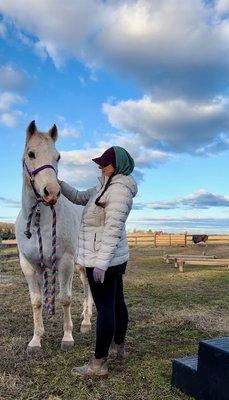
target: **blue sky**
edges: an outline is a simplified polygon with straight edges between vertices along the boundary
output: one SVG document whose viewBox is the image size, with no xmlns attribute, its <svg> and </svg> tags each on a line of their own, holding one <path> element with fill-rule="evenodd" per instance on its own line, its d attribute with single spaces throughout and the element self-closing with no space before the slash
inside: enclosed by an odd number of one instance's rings
<svg viewBox="0 0 229 400">
<path fill-rule="evenodd" d="M 229 1 L 171 0 L 141 0 L 103 1 L 99 0 L 67 1 L 0 0 L 0 139 L 1 159 L 0 220 L 14 222 L 20 208 L 22 177 L 21 159 L 25 141 L 25 129 L 34 118 L 39 129 L 46 132 L 55 122 L 60 133 L 56 146 L 62 155 L 59 167 L 59 177 L 81 190 L 97 184 L 98 169 L 90 159 L 99 155 L 109 146 L 118 145 L 125 147 L 134 157 L 136 165 L 134 175 L 140 188 L 127 224 L 128 229 L 161 229 L 167 231 L 215 233 L 229 232 L 229 196 L 227 175 L 229 150 Z"/>
</svg>

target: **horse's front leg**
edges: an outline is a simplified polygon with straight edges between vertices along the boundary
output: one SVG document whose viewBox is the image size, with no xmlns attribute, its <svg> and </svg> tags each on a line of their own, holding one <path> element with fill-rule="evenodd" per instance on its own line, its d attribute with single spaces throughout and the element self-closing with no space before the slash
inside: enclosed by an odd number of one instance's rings
<svg viewBox="0 0 229 400">
<path fill-rule="evenodd" d="M 64 319 L 64 335 L 62 339 L 61 346 L 62 349 L 65 350 L 72 348 L 74 345 L 74 340 L 72 334 L 73 329 L 73 325 L 71 315 L 71 301 L 72 283 L 74 271 L 74 258 L 66 253 L 61 259 L 59 265 L 59 277 L 60 291 L 59 295 L 60 301 L 63 307 Z"/>
<path fill-rule="evenodd" d="M 36 350 L 41 349 L 41 339 L 44 333 L 44 329 L 42 315 L 42 293 L 43 279 L 43 275 L 35 271 L 31 263 L 20 253 L 19 255 L 20 259 L 20 264 L 28 284 L 31 302 L 33 311 L 34 329 L 34 334 L 32 339 L 28 345 L 28 350 Z"/>
<path fill-rule="evenodd" d="M 85 268 L 80 266 L 81 265 L 77 265 L 76 267 L 83 285 L 84 295 L 83 310 L 82 315 L 83 319 L 81 324 L 80 331 L 82 333 L 86 333 L 90 331 L 91 329 L 91 321 L 92 313 L 93 301 L 91 292 L 86 274 L 86 272 Z"/>
</svg>

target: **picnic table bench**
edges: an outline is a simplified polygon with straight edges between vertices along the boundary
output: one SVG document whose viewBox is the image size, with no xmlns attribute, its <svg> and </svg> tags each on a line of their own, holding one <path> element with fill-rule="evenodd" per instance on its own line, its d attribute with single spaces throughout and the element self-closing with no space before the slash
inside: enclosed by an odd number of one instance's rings
<svg viewBox="0 0 229 400">
<path fill-rule="evenodd" d="M 178 267 L 177 262 L 177 260 L 182 258 L 195 259 L 213 259 L 218 257 L 214 255 L 209 255 L 201 254 L 203 255 L 197 254 L 165 254 L 163 257 L 163 258 L 166 262 L 167 263 L 171 262 L 169 261 L 174 261 L 175 263 L 175 267 Z"/>
<path fill-rule="evenodd" d="M 216 258 L 208 259 L 198 258 L 200 259 L 194 258 L 181 258 L 177 260 L 177 262 L 179 269 L 180 272 L 184 272 L 184 266 L 185 264 L 194 265 L 214 265 L 227 266 L 229 269 L 229 258 Z"/>
<path fill-rule="evenodd" d="M 184 266 L 185 264 L 194 265 L 215 265 L 228 266 L 229 269 L 229 258 L 217 258 L 217 256 L 213 255 L 193 255 L 177 254 L 173 254 L 171 255 L 167 254 L 162 257 L 166 260 L 167 264 L 168 263 L 173 260 L 175 264 L 175 267 L 178 267 L 180 272 L 184 272 Z"/>
</svg>

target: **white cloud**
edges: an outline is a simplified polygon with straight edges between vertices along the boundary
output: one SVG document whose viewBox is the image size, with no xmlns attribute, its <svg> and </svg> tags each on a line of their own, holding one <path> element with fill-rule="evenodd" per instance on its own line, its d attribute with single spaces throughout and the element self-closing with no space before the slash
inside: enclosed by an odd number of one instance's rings
<svg viewBox="0 0 229 400">
<path fill-rule="evenodd" d="M 80 120 L 76 121 L 76 126 L 78 127 L 73 126 L 67 122 L 66 118 L 62 115 L 57 115 L 57 120 L 58 118 L 60 126 L 58 129 L 59 136 L 63 138 L 70 137 L 78 138 L 81 134 L 80 129 L 82 129 L 82 123 Z"/>
<path fill-rule="evenodd" d="M 203 146 L 211 145 L 217 138 L 222 144 L 222 134 L 228 134 L 229 130 L 229 98 L 217 97 L 211 101 L 199 102 L 190 102 L 180 99 L 157 101 L 152 99 L 148 96 L 144 96 L 141 100 L 130 100 L 117 102 L 116 104 L 107 103 L 103 104 L 103 110 L 112 126 L 129 133 L 136 135 L 140 143 L 145 146 L 151 146 L 157 150 L 194 153 L 203 154 Z"/>
<path fill-rule="evenodd" d="M 95 165 L 91 160 L 98 155 L 95 154 L 97 154 L 102 155 L 100 154 L 107 149 L 104 147 L 102 148 L 94 146 L 96 147 L 86 149 L 82 149 L 69 151 L 62 151 L 61 154 L 61 158 L 62 162 L 73 165 L 84 165 L 90 162 L 94 165 Z"/>
<path fill-rule="evenodd" d="M 84 149 L 69 151 L 61 151 L 61 160 L 59 166 L 60 178 L 78 187 L 87 189 L 87 188 L 95 186 L 98 182 L 97 177 L 101 175 L 101 173 L 98 168 L 98 167 L 92 160 L 97 154 L 101 154 L 107 148 L 101 149 L 96 147 L 94 148 Z"/>
<path fill-rule="evenodd" d="M 96 167 L 88 164 L 81 166 L 83 165 L 77 165 L 79 166 L 73 165 L 65 165 L 65 164 L 61 167 L 60 168 L 59 179 L 64 180 L 78 189 L 87 189 L 91 187 L 93 187 L 99 183 L 97 177 L 101 175 L 102 174 L 97 171 Z"/>
<path fill-rule="evenodd" d="M 124 147 L 131 155 L 135 161 L 135 168 L 133 174 L 134 178 L 139 182 L 143 179 L 143 174 L 142 170 L 145 168 L 156 167 L 162 163 L 165 163 L 168 159 L 172 157 L 169 153 L 151 150 L 141 145 L 137 139 L 130 135 L 109 135 L 109 139 L 100 140 L 96 142 L 94 147 L 90 147 L 71 151 L 61 151 L 61 161 L 59 167 L 60 175 L 60 179 L 66 180 L 77 186 L 85 188 L 85 181 L 86 183 L 86 187 L 93 186 L 98 182 L 97 177 L 101 175 L 98 165 L 93 162 L 92 158 L 99 156 L 108 148 L 114 145 Z"/>
<path fill-rule="evenodd" d="M 212 207 L 229 207 L 229 196 L 224 196 L 212 193 L 209 192 L 203 189 L 200 189 L 195 192 L 184 197 L 180 197 L 173 200 L 167 201 L 154 201 L 146 203 L 142 203 L 142 208 L 145 206 L 149 208 L 157 210 L 181 208 L 192 209 L 208 209 Z"/>
<path fill-rule="evenodd" d="M 20 120 L 23 115 L 23 114 L 21 111 L 17 110 L 12 110 L 14 111 L 5 112 L 1 114 L 0 115 L 0 123 L 1 123 L 6 126 L 12 128 L 17 126 Z"/>
<path fill-rule="evenodd" d="M 19 69 L 9 64 L 5 64 L 7 65 L 1 65 L 0 68 L 0 86 L 3 90 L 12 91 L 19 91 L 23 90 L 27 87 L 28 83 L 28 77 L 25 71 Z"/>
<path fill-rule="evenodd" d="M 13 66 L 12 64 L 6 64 L 0 66 L 0 87 L 3 91 L 0 91 L 0 123 L 8 127 L 15 127 L 18 123 L 23 114 L 21 110 L 14 109 L 14 107 L 22 104 L 27 102 L 27 99 L 19 93 L 23 92 L 28 86 L 29 78 L 26 72 Z"/>
<path fill-rule="evenodd" d="M 22 30 L 24 34 L 32 35 L 35 45 L 42 49 L 43 54 L 47 53 L 59 68 L 68 57 L 75 57 L 84 61 L 86 65 L 93 65 L 94 69 L 99 66 L 110 68 L 135 79 L 148 91 L 158 96 L 203 98 L 215 96 L 220 93 L 229 82 L 228 70 L 229 64 L 229 20 L 226 15 L 221 19 L 221 13 L 228 10 L 228 1 L 222 0 L 210 3 L 199 0 L 160 0 L 134 0 L 112 1 L 92 0 L 76 1 L 70 0 L 66 3 L 59 0 L 54 3 L 43 0 L 36 2 L 30 0 L 6 1 L 0 0 L 0 10 L 5 17 L 13 20 L 17 28 Z"/>
<path fill-rule="evenodd" d="M 58 129 L 60 130 L 58 131 L 60 136 L 63 137 L 78 137 L 80 136 L 80 132 L 75 128 L 67 124 L 65 124 L 65 125 L 62 129 Z"/>
<path fill-rule="evenodd" d="M 23 103 L 27 100 L 23 97 L 17 94 L 9 92 L 3 92 L 1 93 L 0 94 L 0 111 L 7 110 L 9 110 L 14 104 Z"/>
<path fill-rule="evenodd" d="M 226 93 L 222 94 L 229 85 L 229 19 L 226 13 L 228 9 L 228 1 L 205 2 L 201 0 L 121 0 L 114 1 L 92 0 L 76 1 L 70 0 L 66 3 L 58 0 L 54 3 L 43 0 L 36 2 L 29 0 L 8 1 L 0 0 L 0 10 L 4 17 L 4 25 L 8 21 L 13 22 L 20 39 L 42 57 L 50 56 L 59 69 L 70 56 L 82 60 L 91 73 L 90 79 L 95 80 L 97 68 L 102 67 L 116 71 L 126 77 L 136 80 L 148 95 L 139 100 L 121 101 L 115 105 L 105 104 L 104 109 L 112 125 L 126 133 L 114 136 L 118 143 L 125 143 L 136 158 L 136 163 L 139 167 L 155 166 L 171 157 L 171 152 L 187 152 L 201 155 L 218 152 L 227 148 L 228 122 L 228 102 Z M 69 126 L 62 129 L 62 136 L 77 136 L 77 130 Z M 85 84 L 84 78 L 80 76 L 81 84 Z"/>
<path fill-rule="evenodd" d="M 229 0 L 216 0 L 216 7 L 217 11 L 221 14 L 228 13 L 229 11 Z"/>
<path fill-rule="evenodd" d="M 147 0 L 139 0 L 114 3 L 110 3 L 106 11 L 106 18 L 97 39 L 95 53 L 102 59 L 103 63 L 131 76 L 139 81 L 147 91 L 152 91 L 155 96 L 187 96 L 202 97 L 219 91 L 228 80 L 227 72 L 229 63 L 228 19 L 222 21 L 217 16 L 216 10 L 200 0 L 161 0 L 160 2 Z"/>
<path fill-rule="evenodd" d="M 0 123 L 8 127 L 16 127 L 18 124 L 20 120 L 23 115 L 22 111 L 15 109 L 11 109 L 15 105 L 21 104 L 26 102 L 26 98 L 15 93 L 7 92 L 3 92 L 1 93 L 0 94 Z"/>
<path fill-rule="evenodd" d="M 163 163 L 167 162 L 170 159 L 174 157 L 170 152 L 157 150 L 153 149 L 148 146 L 145 146 L 140 136 L 136 134 L 127 133 L 123 134 L 119 133 L 115 135 L 107 135 L 107 138 L 99 142 L 100 146 L 105 149 L 110 147 L 114 145 L 122 147 L 126 149 L 135 160 L 135 164 L 137 168 L 147 168 L 156 167 Z"/>
<path fill-rule="evenodd" d="M 37 37 L 42 46 L 53 60 L 57 67 L 61 67 L 67 57 L 71 56 L 80 57 L 83 49 L 84 43 L 92 33 L 96 29 L 100 19 L 100 9 L 102 5 L 99 1 L 93 0 L 76 1 L 70 0 L 66 3 L 59 0 L 54 3 L 43 0 L 34 3 L 32 0 L 19 0 L 16 2 L 10 0 L 7 2 L 0 0 L 0 11 L 4 14 L 5 18 L 9 17 L 13 19 L 18 28 L 28 32 Z"/>
</svg>

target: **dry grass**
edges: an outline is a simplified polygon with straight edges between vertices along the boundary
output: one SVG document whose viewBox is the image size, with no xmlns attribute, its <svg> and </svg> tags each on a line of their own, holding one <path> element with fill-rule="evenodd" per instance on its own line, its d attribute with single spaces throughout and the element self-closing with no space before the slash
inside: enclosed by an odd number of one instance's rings
<svg viewBox="0 0 229 400">
<path fill-rule="evenodd" d="M 222 257 L 228 257 L 228 248 L 224 246 L 209 246 L 205 248 L 177 248 L 153 248 L 146 246 L 131 248 L 131 256 L 125 280 L 125 290 L 130 320 L 127 341 L 127 349 L 132 355 L 122 366 L 116 363 L 110 365 L 111 374 L 106 381 L 89 380 L 81 382 L 72 380 L 70 373 L 71 367 L 87 360 L 93 347 L 94 340 L 95 316 L 93 318 L 93 332 L 83 336 L 78 332 L 80 321 L 82 290 L 78 277 L 75 276 L 73 289 L 74 299 L 72 310 L 76 347 L 66 354 L 60 350 L 60 342 L 62 335 L 62 312 L 58 304 L 56 316 L 51 320 L 44 315 L 46 332 L 44 340 L 42 353 L 33 356 L 27 354 L 26 346 L 32 335 L 33 325 L 27 285 L 20 269 L 18 261 L 10 261 L 3 266 L 0 278 L 0 287 L 2 295 L 1 342 L 1 369 L 2 373 L 0 377 L 1 393 L 0 399 L 29 400 L 125 400 L 129 399 L 160 400 L 188 399 L 188 397 L 171 387 L 170 383 L 172 358 L 192 354 L 196 352 L 199 339 L 228 335 L 227 315 L 228 311 L 228 271 L 226 267 L 187 266 L 183 274 L 179 273 L 174 267 L 163 262 L 160 257 L 164 252 L 189 253 L 202 254 L 203 249 L 207 254 L 215 254 Z"/>
</svg>

